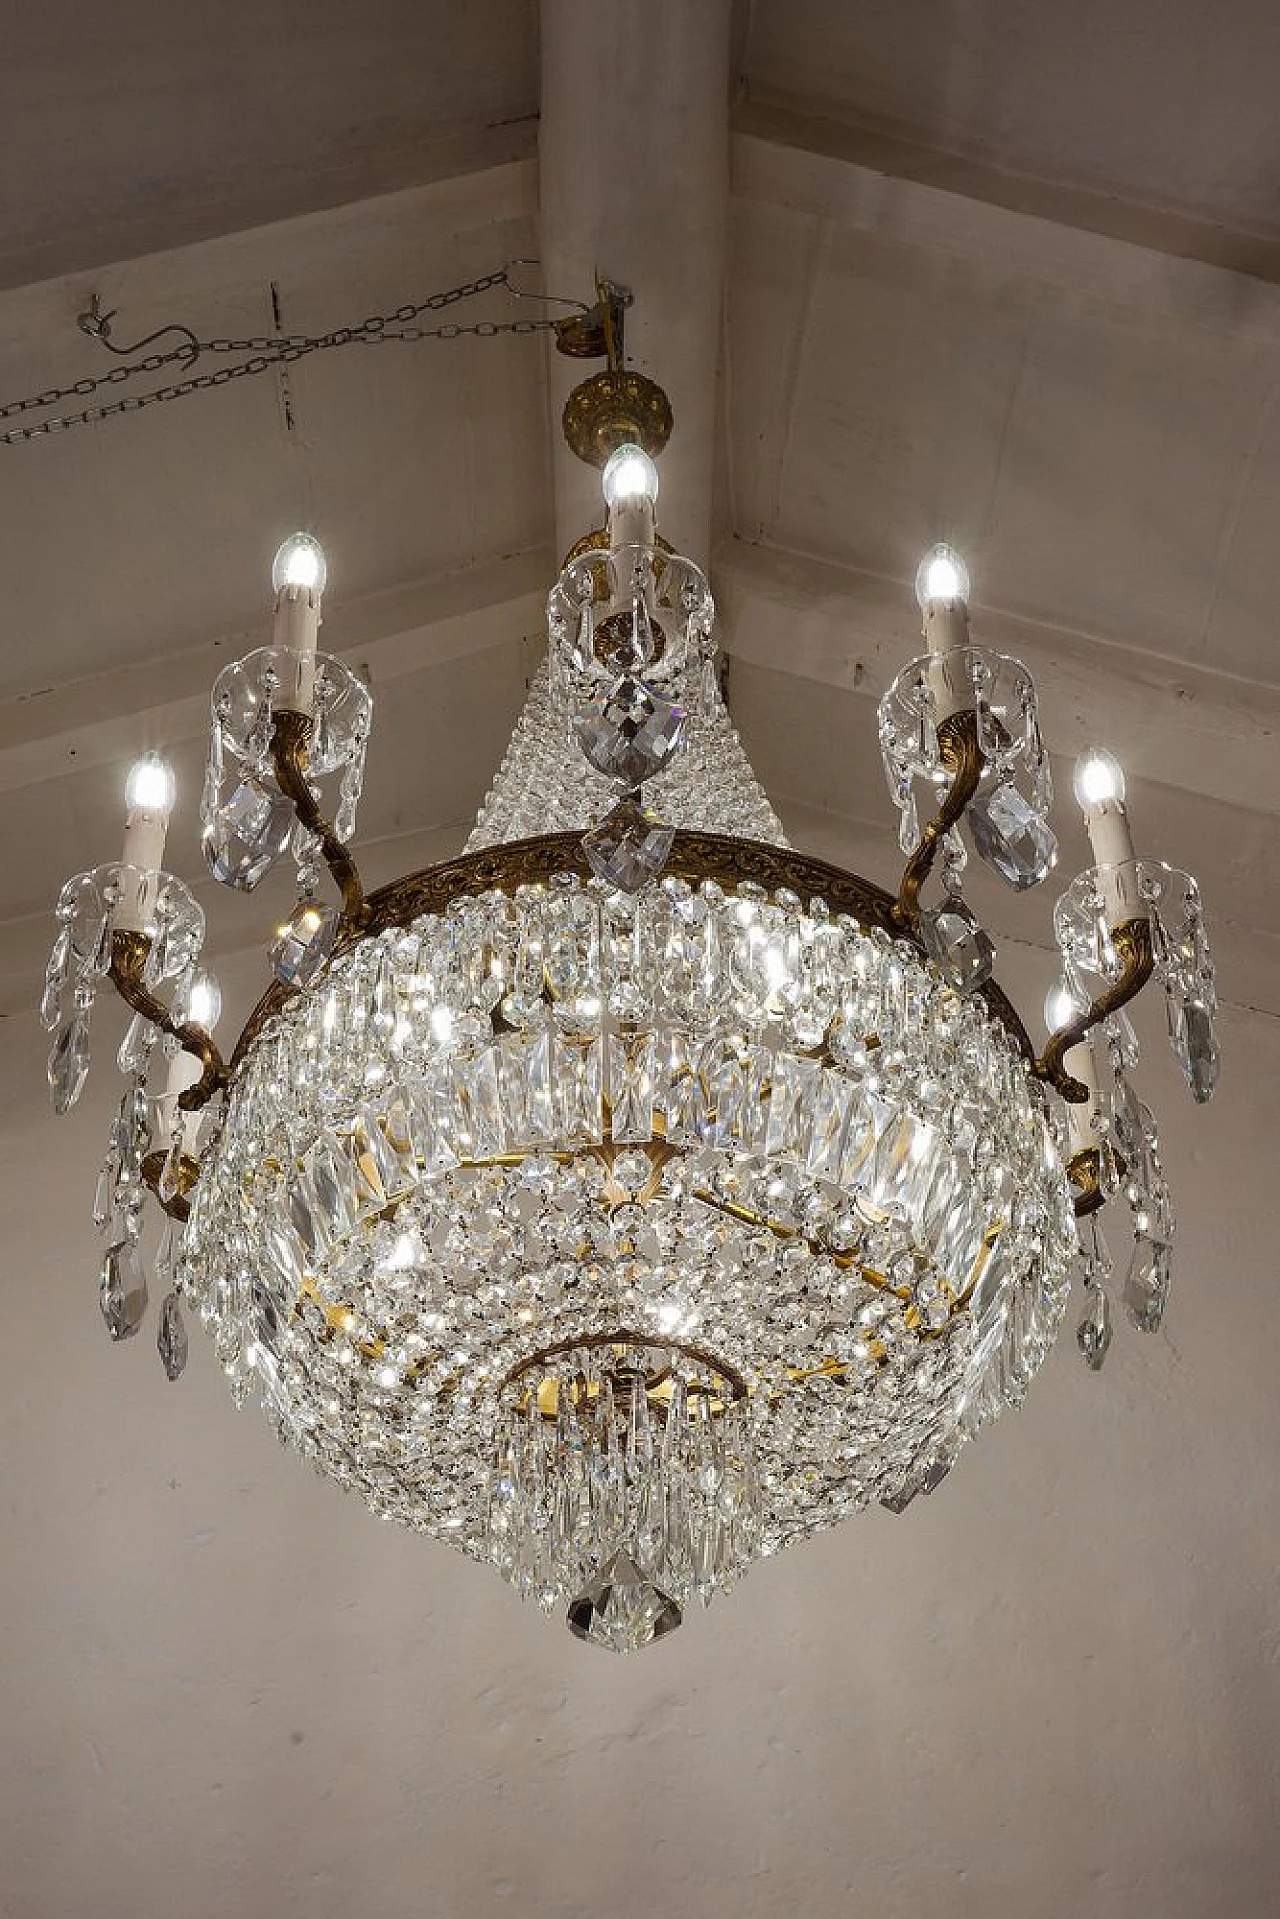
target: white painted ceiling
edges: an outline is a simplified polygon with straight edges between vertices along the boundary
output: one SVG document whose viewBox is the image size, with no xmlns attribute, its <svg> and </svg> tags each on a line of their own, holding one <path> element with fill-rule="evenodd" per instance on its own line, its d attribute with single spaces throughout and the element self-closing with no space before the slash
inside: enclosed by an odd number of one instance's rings
<svg viewBox="0 0 1280 1919">
<path fill-rule="evenodd" d="M 914 645 L 914 559 L 940 533 L 970 554 L 981 634 L 1030 662 L 1066 796 L 1070 755 L 1100 732 L 1129 765 L 1142 846 L 1199 872 L 1213 921 L 1226 1003 L 1224 1088 L 1208 1112 L 1188 1109 L 1145 1009 L 1146 1063 L 1182 1217 L 1175 1298 L 1161 1339 L 1121 1336 L 1101 1377 L 1086 1376 L 1068 1334 L 1027 1401 L 900 1521 L 880 1512 L 756 1571 L 732 1599 L 631 1663 L 596 1656 L 444 1549 L 393 1534 L 277 1450 L 260 1420 L 233 1412 L 202 1342 L 179 1389 L 164 1383 L 148 1339 L 111 1351 L 95 1310 L 89 1200 L 112 1087 L 103 1069 L 74 1120 L 48 1117 L 33 1006 L 60 879 L 115 852 L 122 770 L 141 743 L 171 745 L 187 802 L 173 864 L 197 873 L 193 808 L 210 678 L 263 633 L 265 565 L 292 523 L 314 522 L 332 557 L 325 642 L 367 669 L 378 700 L 360 852 L 373 882 L 457 849 L 539 654 L 540 598 L 557 562 L 550 395 L 565 379 L 536 336 L 350 348 L 298 363 L 285 396 L 273 375 L 0 452 L 0 1181 L 6 1337 L 0 1362 L 0 1913 L 6 1919 L 439 1913 L 804 1914 L 1254 1919 L 1279 1905 L 1277 1503 L 1273 1171 L 1280 1110 L 1280 775 L 1274 531 L 1280 512 L 1279 16 L 1260 0 L 865 3 L 759 0 L 735 13 L 712 552 L 733 712 L 797 843 L 889 880 L 896 849 L 874 743 L 874 700 Z M 0 403 L 110 365 L 74 322 L 96 290 L 124 343 L 176 319 L 206 335 L 268 332 L 274 283 L 286 331 L 331 328 L 548 249 L 539 225 L 539 13 L 524 0 L 193 7 L 134 0 L 97 15 L 58 0 L 0 28 Z M 977 884 L 1011 986 L 1031 1014 L 1050 975 L 1049 901 Z M 233 1018 L 255 995 L 272 901 L 209 897 Z M 650 148 L 623 155 L 633 187 L 681 135 L 650 75 Z M 638 336 L 661 378 L 662 317 L 651 309 Z M 524 313 L 497 293 L 445 319 Z M 603 97 L 627 80 L 583 40 Z M 1064 870 L 1085 857 L 1063 804 Z M 608 178 L 599 144 L 583 157 L 584 180 Z"/>
</svg>

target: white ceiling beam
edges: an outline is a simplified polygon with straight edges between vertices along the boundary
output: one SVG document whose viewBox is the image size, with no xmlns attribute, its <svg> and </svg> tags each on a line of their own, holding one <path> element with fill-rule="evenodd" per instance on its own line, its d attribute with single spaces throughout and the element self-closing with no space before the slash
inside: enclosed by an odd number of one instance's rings
<svg viewBox="0 0 1280 1919">
<path fill-rule="evenodd" d="M 223 200 L 218 194 L 175 202 L 146 199 L 125 219 L 87 225 L 0 255 L 0 293 L 57 279 L 101 273 L 134 261 L 224 242 L 232 247 L 260 229 L 316 221 L 410 193 L 447 197 L 452 183 L 531 167 L 536 157 L 536 120 L 530 119 L 495 126 L 461 129 L 356 160 L 317 165 L 282 182 L 269 176 Z"/>
<path fill-rule="evenodd" d="M 1241 337 L 1280 341 L 1280 244 L 1066 188 L 1016 178 L 976 163 L 804 111 L 803 105 L 783 97 L 747 99 L 734 109 L 730 176 L 735 197 L 867 232 L 937 253 L 985 263 L 1002 273 L 1024 273 L 1071 292 L 1170 314 Z"/>
</svg>

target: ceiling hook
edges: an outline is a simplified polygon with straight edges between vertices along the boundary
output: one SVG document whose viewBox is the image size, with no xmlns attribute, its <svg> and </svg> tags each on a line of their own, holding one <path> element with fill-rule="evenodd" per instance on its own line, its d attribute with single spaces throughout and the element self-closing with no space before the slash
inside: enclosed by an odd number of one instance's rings
<svg viewBox="0 0 1280 1919">
<path fill-rule="evenodd" d="M 116 308 L 104 312 L 98 295 L 93 293 L 86 310 L 77 316 L 77 325 L 82 332 L 95 339 L 111 353 L 120 357 L 129 357 L 170 334 L 180 335 L 183 343 L 165 358 L 177 359 L 188 369 L 199 357 L 202 345 L 192 330 L 180 323 L 169 323 L 127 345 L 116 345 L 111 336 L 111 323 L 116 316 Z"/>
</svg>

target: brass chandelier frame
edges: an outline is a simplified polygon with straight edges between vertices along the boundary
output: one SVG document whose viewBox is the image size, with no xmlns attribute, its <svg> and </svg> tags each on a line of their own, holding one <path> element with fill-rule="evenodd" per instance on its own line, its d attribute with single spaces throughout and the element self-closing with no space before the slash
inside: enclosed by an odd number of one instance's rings
<svg viewBox="0 0 1280 1919">
<path fill-rule="evenodd" d="M 938 726 L 939 756 L 951 782 L 904 867 L 895 893 L 819 859 L 753 840 L 695 830 L 677 830 L 664 871 L 674 878 L 734 886 L 745 882 L 824 899 L 833 910 L 924 949 L 920 897 L 949 832 L 957 826 L 977 792 L 986 765 L 974 707 L 945 718 Z M 548 834 L 502 844 L 409 874 L 367 896 L 355 859 L 320 807 L 307 776 L 313 719 L 300 711 L 274 714 L 270 750 L 275 779 L 305 830 L 314 837 L 342 898 L 333 956 L 390 927 L 407 927 L 420 915 L 442 911 L 452 900 L 547 881 L 558 872 L 592 876 L 577 832 Z M 563 410 L 562 429 L 572 450 L 588 464 L 601 466 L 620 445 L 634 442 L 651 454 L 661 451 L 672 429 L 671 405 L 660 386 L 622 363 L 623 320 L 630 296 L 627 290 L 598 279 L 596 307 L 557 324 L 558 346 L 572 357 L 605 357 L 608 366 L 574 388 Z M 263 1027 L 302 989 L 275 981 L 262 993 L 227 1060 L 202 1025 L 176 1019 L 143 982 L 152 940 L 145 932 L 115 931 L 109 975 L 124 1001 L 201 1062 L 201 1077 L 177 1099 L 183 1112 L 197 1112 L 231 1085 Z M 1145 919 L 1130 919 L 1111 930 L 1122 973 L 1038 1053 L 1010 1000 L 993 980 L 978 989 L 991 1015 L 1000 1022 L 1032 1073 L 1072 1105 L 1087 1102 L 1090 1090 L 1066 1069 L 1066 1056 L 1090 1031 L 1131 1001 L 1153 975 L 1151 928 Z M 159 1192 L 164 1156 L 154 1152 L 143 1162 L 143 1177 L 170 1216 L 184 1221 L 201 1166 L 188 1154 L 179 1159 L 175 1193 Z M 1066 1162 L 1079 1216 L 1102 1205 L 1100 1151 L 1086 1147 Z M 607 536 L 594 531 L 575 544 L 569 558 L 599 546 Z M 826 1040 L 812 1055 L 824 1057 Z"/>
</svg>

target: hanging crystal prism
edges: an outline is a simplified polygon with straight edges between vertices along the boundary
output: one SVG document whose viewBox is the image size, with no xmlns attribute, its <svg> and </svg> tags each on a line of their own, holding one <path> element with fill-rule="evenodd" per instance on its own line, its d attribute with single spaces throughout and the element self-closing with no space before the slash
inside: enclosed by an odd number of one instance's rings
<svg viewBox="0 0 1280 1919">
<path fill-rule="evenodd" d="M 1057 861 L 1057 839 L 1049 825 L 1017 788 L 1006 782 L 978 794 L 968 807 L 965 817 L 974 846 L 980 858 L 1015 890 L 1025 890 L 1044 881 Z"/>
<path fill-rule="evenodd" d="M 960 992 L 973 992 L 991 977 L 995 955 L 992 941 L 966 903 L 952 895 L 935 908 L 922 910 L 920 916 L 920 937 L 925 950 L 949 984 Z"/>
<path fill-rule="evenodd" d="M 1138 891 L 1148 909 L 1155 971 L 1165 988 L 1171 1047 L 1194 1099 L 1203 1104 L 1212 1097 L 1219 1076 L 1220 1056 L 1215 1023 L 1217 1003 L 1215 974 L 1198 886 L 1189 874 L 1156 861 L 1139 861 L 1136 868 Z"/>
<path fill-rule="evenodd" d="M 136 1334 L 144 1318 L 147 1301 L 147 1287 L 136 1240 L 128 1238 L 107 1248 L 100 1271 L 100 1308 L 105 1325 L 113 1340 L 119 1342 Z"/>
<path fill-rule="evenodd" d="M 1167 1303 L 1171 1276 L 1169 1247 L 1140 1234 L 1135 1238 L 1134 1249 L 1123 1287 L 1123 1302 L 1129 1318 L 1139 1331 L 1153 1334 L 1160 1329 Z"/>
<path fill-rule="evenodd" d="M 53 1110 L 59 1116 L 64 1116 L 78 1101 L 86 1080 L 90 1063 L 90 1023 L 93 993 L 87 989 L 78 989 L 74 1009 L 59 1033 L 49 1055 L 48 1074 Z"/>
<path fill-rule="evenodd" d="M 276 940 L 268 952 L 273 972 L 284 984 L 300 988 L 309 985 L 320 975 L 332 955 L 341 917 L 337 909 L 310 899 L 301 901 L 290 919 L 280 929 Z"/>
<path fill-rule="evenodd" d="M 1085 1309 L 1077 1328 L 1077 1343 L 1087 1366 L 1094 1372 L 1101 1370 L 1111 1345 L 1113 1333 L 1111 1308 L 1107 1290 L 1099 1280 L 1088 1286 Z"/>
<path fill-rule="evenodd" d="M 166 1376 L 172 1382 L 177 1380 L 185 1370 L 188 1357 L 188 1339 L 178 1293 L 171 1289 L 162 1299 L 157 1328 L 157 1347 Z"/>
<path fill-rule="evenodd" d="M 663 770 L 683 744 L 687 718 L 686 709 L 658 697 L 642 681 L 624 675 L 605 699 L 591 702 L 575 722 L 578 741 L 589 762 L 600 772 L 631 790 Z"/>
<path fill-rule="evenodd" d="M 627 794 L 600 823 L 583 837 L 582 845 L 591 868 L 601 879 L 627 893 L 636 893 L 660 873 L 671 849 L 676 829 L 664 823 L 633 794 Z"/>
<path fill-rule="evenodd" d="M 289 846 L 295 822 L 293 803 L 273 785 L 246 778 L 239 783 L 227 801 L 220 805 L 201 839 L 206 861 L 214 878 L 232 889 L 251 892 Z"/>
</svg>

